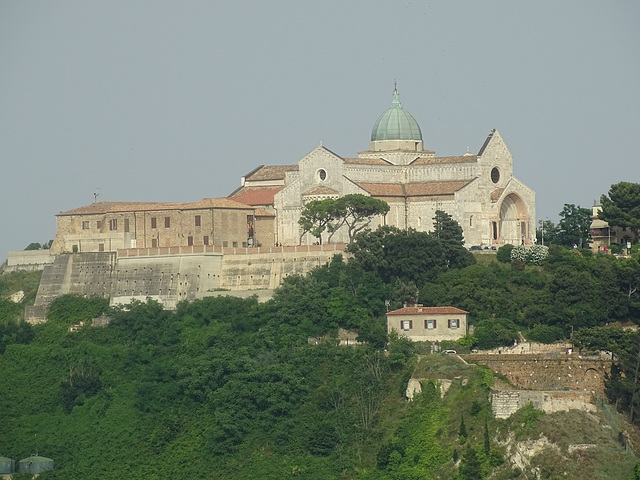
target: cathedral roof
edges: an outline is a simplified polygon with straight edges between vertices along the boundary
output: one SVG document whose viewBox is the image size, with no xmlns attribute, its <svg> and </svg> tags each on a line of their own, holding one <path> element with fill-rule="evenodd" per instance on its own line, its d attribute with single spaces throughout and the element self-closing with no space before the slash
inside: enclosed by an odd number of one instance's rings
<svg viewBox="0 0 640 480">
<path fill-rule="evenodd" d="M 411 163 L 411 165 L 438 164 L 463 163 L 473 163 L 477 162 L 477 156 L 465 154 L 461 156 L 434 157 L 424 157 L 418 158 Z"/>
<path fill-rule="evenodd" d="M 398 140 L 422 140 L 422 136 L 420 128 L 417 122 L 414 118 L 408 111 L 404 110 L 399 100 L 399 95 L 396 88 L 394 89 L 392 102 L 390 106 L 378 119 L 374 125 L 371 135 L 371 141 Z"/>
<path fill-rule="evenodd" d="M 238 189 L 228 197 L 235 201 L 254 206 L 257 205 L 273 205 L 274 201 L 274 195 L 280 191 L 284 186 L 270 186 L 266 187 L 252 186 L 245 186 Z"/>
<path fill-rule="evenodd" d="M 225 198 L 206 198 L 198 202 L 190 203 L 138 202 L 98 202 L 71 210 L 60 213 L 56 216 L 84 215 L 142 211 L 186 210 L 213 208 L 250 209 L 249 205 Z"/>
<path fill-rule="evenodd" d="M 328 187 L 322 186 L 318 186 L 311 189 L 304 193 L 302 194 L 306 196 L 315 195 L 340 195 L 338 194 L 340 193 L 335 190 Z"/>
<path fill-rule="evenodd" d="M 295 165 L 287 165 L 265 166 L 263 165 L 257 168 L 245 176 L 245 180 L 255 181 L 268 180 L 283 180 L 287 171 L 298 171 L 299 168 L 297 164 Z"/>
<path fill-rule="evenodd" d="M 381 158 L 368 158 L 344 158 L 344 162 L 350 164 L 376 165 L 392 165 L 392 163 L 385 160 Z"/>
<path fill-rule="evenodd" d="M 357 182 L 357 185 L 367 191 L 370 195 L 378 197 L 401 197 L 424 196 L 447 195 L 452 195 L 470 182 L 470 180 L 463 180 L 461 181 L 446 181 L 411 183 L 406 184 L 388 183 L 369 183 Z"/>
</svg>

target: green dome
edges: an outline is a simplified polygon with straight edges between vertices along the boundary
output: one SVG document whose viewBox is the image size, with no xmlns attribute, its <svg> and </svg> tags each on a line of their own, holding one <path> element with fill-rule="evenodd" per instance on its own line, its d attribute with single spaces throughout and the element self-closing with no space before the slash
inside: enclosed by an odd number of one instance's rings
<svg viewBox="0 0 640 480">
<path fill-rule="evenodd" d="M 390 106 L 377 120 L 372 130 L 371 137 L 371 141 L 398 140 L 412 140 L 417 141 L 422 140 L 422 136 L 420 128 L 413 116 L 403 108 L 399 100 L 399 95 L 396 88 L 394 89 L 392 102 Z"/>
</svg>

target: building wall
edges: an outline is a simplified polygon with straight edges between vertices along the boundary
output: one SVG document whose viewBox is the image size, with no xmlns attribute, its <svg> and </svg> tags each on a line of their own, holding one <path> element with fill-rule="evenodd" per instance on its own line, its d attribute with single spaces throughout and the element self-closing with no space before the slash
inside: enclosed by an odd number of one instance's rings
<svg viewBox="0 0 640 480">
<path fill-rule="evenodd" d="M 114 251 L 127 248 L 139 248 L 184 246 L 205 244 L 205 236 L 209 245 L 246 247 L 248 228 L 248 218 L 253 218 L 254 211 L 250 206 L 245 209 L 229 209 L 219 208 L 184 210 L 170 210 L 118 212 L 102 214 L 66 215 L 57 217 L 57 233 L 51 249 L 53 253 Z M 262 222 L 259 226 L 274 228 L 267 222 Z M 270 238 L 268 231 L 262 237 L 265 241 Z M 200 225 L 196 225 L 196 216 L 200 216 Z"/>
<path fill-rule="evenodd" d="M 466 314 L 415 314 L 411 315 L 387 315 L 387 332 L 396 331 L 399 336 L 405 337 L 415 341 L 429 341 L 456 340 L 463 337 L 467 332 L 467 321 Z M 457 320 L 460 325 L 456 328 L 449 328 L 449 320 Z M 436 321 L 435 328 L 426 328 L 429 320 Z M 407 321 L 411 322 L 409 329 L 405 329 L 402 324 Z"/>
<path fill-rule="evenodd" d="M 260 294 L 278 287 L 285 278 L 291 275 L 305 274 L 314 268 L 330 261 L 335 254 L 344 254 L 345 245 L 337 245 L 247 248 L 224 248 L 211 246 L 141 248 L 120 250 L 116 252 L 62 254 L 55 257 L 55 261 L 44 269 L 34 307 L 30 309 L 27 316 L 29 321 L 35 323 L 43 321 L 47 306 L 58 296 L 69 293 L 87 296 L 109 297 L 112 304 L 127 304 L 133 299 L 144 301 L 147 297 L 154 299 L 173 309 L 178 302 L 229 293 L 254 291 Z"/>
<path fill-rule="evenodd" d="M 371 224 L 372 229 L 380 224 L 431 232 L 435 210 L 444 210 L 462 226 L 466 245 L 493 245 L 531 243 L 535 236 L 535 193 L 513 176 L 513 158 L 498 132 L 493 131 L 480 156 L 469 155 L 469 161 L 445 163 L 408 164 L 417 158 L 433 158 L 433 152 L 359 152 L 360 158 L 385 159 L 395 164 L 387 165 L 352 163 L 339 157 L 323 147 L 318 147 L 300 160 L 298 171 L 286 172 L 283 189 L 274 196 L 274 205 L 277 216 L 277 240 L 287 246 L 300 243 L 300 230 L 298 220 L 306 202 L 311 198 L 304 194 L 320 187 L 331 189 L 338 196 L 356 193 L 370 195 L 356 183 L 382 183 L 399 184 L 448 181 L 469 181 L 467 185 L 451 194 L 417 197 L 377 197 L 390 204 L 390 210 L 385 219 L 375 219 Z M 332 243 L 349 241 L 344 227 L 331 237 Z M 318 241 L 308 233 L 302 240 L 303 244 Z M 319 174 L 321 169 L 326 173 L 324 180 Z"/>
</svg>

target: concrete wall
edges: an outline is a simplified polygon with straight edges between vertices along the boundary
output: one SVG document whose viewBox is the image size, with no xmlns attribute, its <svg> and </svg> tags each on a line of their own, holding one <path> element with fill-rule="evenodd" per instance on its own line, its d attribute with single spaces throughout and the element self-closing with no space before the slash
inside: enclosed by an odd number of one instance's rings
<svg viewBox="0 0 640 480">
<path fill-rule="evenodd" d="M 496 418 L 508 418 L 519 409 L 530 403 L 536 408 L 549 413 L 572 410 L 579 410 L 592 412 L 597 409 L 591 402 L 592 395 L 588 392 L 564 391 L 536 391 L 526 390 L 502 391 L 494 390 L 492 393 L 492 410 Z"/>
<path fill-rule="evenodd" d="M 49 249 L 44 250 L 14 251 L 8 252 L 7 264 L 4 270 L 6 272 L 12 272 L 25 270 L 32 271 L 36 271 L 43 270 L 45 265 L 53 263 L 55 257 L 51 253 Z"/>
<path fill-rule="evenodd" d="M 28 310 L 26 317 L 33 323 L 44 321 L 46 308 L 54 298 L 65 294 L 110 297 L 112 304 L 127 304 L 133 299 L 144 301 L 148 298 L 156 299 L 168 308 L 175 308 L 176 302 L 218 295 L 250 296 L 256 293 L 261 300 L 269 299 L 274 289 L 289 275 L 305 274 L 317 266 L 325 264 L 335 255 L 344 252 L 345 245 L 245 248 L 225 248 L 210 246 L 202 246 L 119 250 L 114 252 L 64 254 L 56 256 L 55 261 L 44 268 L 34 308 Z"/>
</svg>

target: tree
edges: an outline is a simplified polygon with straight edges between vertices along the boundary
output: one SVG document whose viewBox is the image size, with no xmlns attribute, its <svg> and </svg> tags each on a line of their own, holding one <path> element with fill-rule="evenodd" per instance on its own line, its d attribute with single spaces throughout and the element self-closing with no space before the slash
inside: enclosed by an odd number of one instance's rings
<svg viewBox="0 0 640 480">
<path fill-rule="evenodd" d="M 385 215 L 390 209 L 387 203 L 378 199 L 360 194 L 348 194 L 334 201 L 333 213 L 336 222 L 328 226 L 329 230 L 332 234 L 344 225 L 348 228 L 349 243 L 353 242 L 355 235 L 367 227 L 370 223 L 372 217 L 376 215 Z"/>
<path fill-rule="evenodd" d="M 437 210 L 434 217 L 434 229 L 431 235 L 440 240 L 448 266 L 456 268 L 463 268 L 475 263 L 475 258 L 464 246 L 463 228 L 450 215 L 443 211 Z"/>
<path fill-rule="evenodd" d="M 536 231 L 537 243 L 543 245 L 549 245 L 557 243 L 557 238 L 558 230 L 552 221 L 548 220 L 539 220 L 538 225 L 540 226 Z"/>
<path fill-rule="evenodd" d="M 298 221 L 303 230 L 300 236 L 300 243 L 302 243 L 302 238 L 308 231 L 318 239 L 322 245 L 322 233 L 326 230 L 328 225 L 335 219 L 335 199 L 326 198 L 328 199 L 310 201 L 305 206 Z"/>
<path fill-rule="evenodd" d="M 366 271 L 374 272 L 388 284 L 398 278 L 406 282 L 413 282 L 417 286 L 422 286 L 428 280 L 436 277 L 442 271 L 446 269 L 447 265 L 441 242 L 433 236 L 425 232 L 418 232 L 412 229 L 406 230 L 401 230 L 394 227 L 384 226 L 372 231 L 361 232 L 353 243 L 347 246 L 347 252 L 353 254 L 353 258 L 349 263 Z"/>
<path fill-rule="evenodd" d="M 25 249 L 25 251 L 39 250 L 43 247 L 42 246 L 40 243 L 36 242 L 31 242 Z"/>
<path fill-rule="evenodd" d="M 640 183 L 621 182 L 610 186 L 609 195 L 601 195 L 601 202 L 602 209 L 598 215 L 600 219 L 606 221 L 610 226 L 614 226 L 630 228 L 634 234 L 636 243 L 640 238 Z"/>
<path fill-rule="evenodd" d="M 581 247 L 587 240 L 590 236 L 591 214 L 591 210 L 572 204 L 565 204 L 560 214 L 560 220 L 557 227 L 557 243 L 570 247 L 576 245 Z"/>
</svg>

